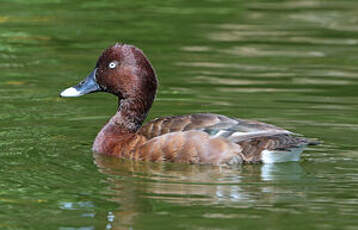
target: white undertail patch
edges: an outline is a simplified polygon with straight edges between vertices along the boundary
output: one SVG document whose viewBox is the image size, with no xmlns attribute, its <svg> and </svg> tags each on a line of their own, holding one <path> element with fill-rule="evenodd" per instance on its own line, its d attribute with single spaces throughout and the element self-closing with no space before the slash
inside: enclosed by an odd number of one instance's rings
<svg viewBox="0 0 358 230">
<path fill-rule="evenodd" d="M 276 163 L 283 162 L 298 161 L 300 160 L 300 156 L 302 152 L 304 149 L 305 145 L 303 145 L 301 146 L 296 148 L 292 148 L 288 150 L 285 151 L 281 150 L 263 150 L 261 153 L 261 159 L 263 163 Z"/>
</svg>

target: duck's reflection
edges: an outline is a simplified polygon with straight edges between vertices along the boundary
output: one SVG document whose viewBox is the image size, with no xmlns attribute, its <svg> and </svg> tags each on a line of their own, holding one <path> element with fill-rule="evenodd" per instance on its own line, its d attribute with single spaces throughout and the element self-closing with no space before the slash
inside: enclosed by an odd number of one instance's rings
<svg viewBox="0 0 358 230">
<path fill-rule="evenodd" d="M 144 212 L 152 207 L 152 203 L 159 200 L 182 205 L 215 205 L 217 204 L 234 207 L 243 207 L 255 205 L 256 201 L 276 201 L 282 199 L 290 199 L 294 196 L 299 196 L 299 193 L 294 191 L 295 186 L 280 186 L 283 184 L 291 183 L 293 184 L 303 176 L 303 170 L 299 163 L 272 164 L 258 165 L 245 165 L 234 168 L 223 168 L 210 166 L 162 163 L 141 162 L 128 160 L 118 159 L 99 155 L 95 155 L 95 161 L 101 173 L 108 175 L 107 181 L 109 188 L 111 200 L 120 203 L 120 211 L 111 210 L 109 214 L 110 218 L 109 225 L 112 229 L 118 229 L 125 226 L 132 226 L 137 215 Z"/>
<path fill-rule="evenodd" d="M 265 181 L 281 181 L 286 180 L 290 181 L 297 180 L 301 179 L 303 174 L 303 170 L 301 166 L 298 162 L 291 162 L 293 163 L 275 164 L 263 164 L 261 167 L 261 171 L 260 175 L 262 180 Z"/>
</svg>

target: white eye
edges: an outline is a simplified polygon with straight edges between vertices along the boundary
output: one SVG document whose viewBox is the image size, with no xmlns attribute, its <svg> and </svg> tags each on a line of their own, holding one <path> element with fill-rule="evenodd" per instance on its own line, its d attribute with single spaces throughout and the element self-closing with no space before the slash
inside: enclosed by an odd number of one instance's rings
<svg viewBox="0 0 358 230">
<path fill-rule="evenodd" d="M 111 69 L 114 69 L 117 65 L 117 63 L 115 62 L 111 62 L 109 65 L 110 70 Z"/>
</svg>

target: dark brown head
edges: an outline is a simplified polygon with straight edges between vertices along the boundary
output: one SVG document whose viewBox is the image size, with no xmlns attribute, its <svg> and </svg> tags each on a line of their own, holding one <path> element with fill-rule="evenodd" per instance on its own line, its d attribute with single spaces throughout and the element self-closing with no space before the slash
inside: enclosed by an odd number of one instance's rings
<svg viewBox="0 0 358 230">
<path fill-rule="evenodd" d="M 77 85 L 69 88 L 61 92 L 61 97 L 76 97 L 95 92 L 108 92 L 118 96 L 120 100 L 126 99 L 135 101 L 136 100 L 144 104 L 148 111 L 155 97 L 157 86 L 157 80 L 155 72 L 149 61 L 141 50 L 132 45 L 120 44 L 118 43 L 106 49 L 98 59 L 95 69 L 89 75 L 87 78 Z"/>
<path fill-rule="evenodd" d="M 114 94 L 121 98 L 135 98 L 143 94 L 147 97 L 154 97 L 157 86 L 157 80 L 153 68 L 143 52 L 134 46 L 122 44 L 115 44 L 115 45 L 105 50 L 98 60 L 96 65 L 97 71 L 97 82 L 104 91 Z"/>
<path fill-rule="evenodd" d="M 95 92 L 107 92 L 115 95 L 119 97 L 118 115 L 115 116 L 113 122 L 123 129 L 131 131 L 136 131 L 145 119 L 150 108 L 154 100 L 157 88 L 157 80 L 155 72 L 149 61 L 141 50 L 132 45 L 120 44 L 116 44 L 106 49 L 98 59 L 95 69 L 89 74 L 87 78 L 75 86 L 68 88 L 61 92 L 60 97 L 76 97 Z"/>
</svg>

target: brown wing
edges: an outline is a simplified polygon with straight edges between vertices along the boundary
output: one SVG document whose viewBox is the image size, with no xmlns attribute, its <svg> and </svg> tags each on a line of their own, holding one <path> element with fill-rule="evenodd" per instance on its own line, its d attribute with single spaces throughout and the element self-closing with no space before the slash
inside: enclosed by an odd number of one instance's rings
<svg viewBox="0 0 358 230">
<path fill-rule="evenodd" d="M 240 155 L 244 162 L 250 163 L 261 162 L 261 154 L 263 150 L 273 150 L 280 151 L 289 152 L 293 149 L 305 147 L 308 144 L 310 144 L 308 140 L 305 138 L 284 134 L 277 134 L 279 135 L 263 136 L 259 136 L 242 140 L 238 144 L 242 149 Z"/>
<path fill-rule="evenodd" d="M 192 115 L 165 117 L 156 119 L 143 126 L 139 133 L 149 140 L 136 150 L 135 158 L 154 161 L 170 161 L 196 163 L 212 163 L 216 164 L 238 162 L 261 162 L 261 154 L 263 150 L 282 150 L 288 152 L 293 148 L 297 148 L 302 147 L 308 144 L 307 139 L 296 136 L 289 131 L 267 124 L 261 122 L 229 118 L 223 115 L 209 114 L 196 114 Z"/>
<path fill-rule="evenodd" d="M 290 133 L 289 131 L 279 128 L 275 126 L 260 122 L 256 121 L 251 121 L 239 119 L 235 119 L 226 117 L 226 116 L 208 113 L 204 113 L 202 114 L 197 114 L 178 116 L 170 116 L 166 117 L 158 118 L 147 123 L 139 130 L 139 133 L 149 139 L 160 136 L 167 133 L 173 132 L 193 130 L 200 130 L 204 131 L 210 135 L 216 137 L 221 136 L 227 138 L 231 137 L 231 136 L 235 137 L 239 135 L 265 131 L 273 131 L 281 133 Z"/>
<path fill-rule="evenodd" d="M 222 137 L 211 137 L 206 132 L 194 130 L 182 131 L 174 132 L 155 137 L 148 141 L 143 140 L 133 151 L 124 151 L 130 153 L 125 157 L 137 160 L 160 162 L 166 161 L 173 162 L 208 164 L 220 165 L 224 164 L 255 163 L 261 162 L 261 154 L 263 150 L 275 150 L 288 152 L 292 149 L 299 148 L 308 144 L 306 139 L 285 134 L 281 134 L 270 136 L 259 136 L 242 140 L 238 143 L 234 143 Z"/>
</svg>

